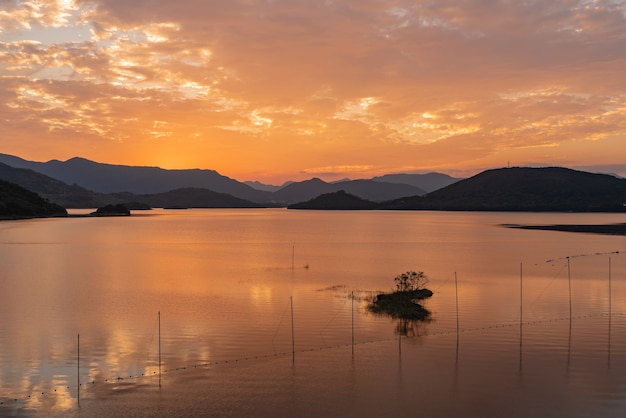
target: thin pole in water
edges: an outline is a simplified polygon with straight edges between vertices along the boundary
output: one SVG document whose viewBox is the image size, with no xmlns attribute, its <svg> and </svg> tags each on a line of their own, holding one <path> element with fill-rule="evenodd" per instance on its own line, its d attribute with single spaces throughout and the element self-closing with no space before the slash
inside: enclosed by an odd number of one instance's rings
<svg viewBox="0 0 626 418">
<path fill-rule="evenodd" d="M 570 317 L 570 321 L 572 317 L 572 304 L 571 285 L 571 279 L 570 262 L 570 258 L 568 255 L 567 259 L 568 277 L 569 298 L 569 303 Z"/>
<path fill-rule="evenodd" d="M 159 381 L 159 388 L 161 388 L 161 328 L 160 315 L 160 311 L 158 311 L 158 353 Z"/>
<path fill-rule="evenodd" d="M 354 357 L 354 343 L 355 345 L 354 336 L 354 293 L 352 290 L 351 295 L 351 322 L 352 342 L 352 357 Z"/>
<path fill-rule="evenodd" d="M 294 325 L 293 306 L 293 298 L 291 295 L 290 298 L 291 311 L 292 339 L 292 362 L 295 363 L 295 344 L 294 329 Z"/>
<path fill-rule="evenodd" d="M 524 316 L 524 297 L 523 299 L 524 293 L 523 279 L 524 275 L 524 265 L 521 263 L 519 263 L 519 319 L 520 329 L 522 328 L 522 324 Z"/>
<path fill-rule="evenodd" d="M 519 365 L 520 373 L 522 370 L 522 347 L 523 341 L 524 317 L 524 288 L 523 284 L 524 272 L 524 266 L 521 262 L 519 265 Z"/>
<path fill-rule="evenodd" d="M 611 317 L 612 313 L 611 304 L 611 257 L 609 257 L 609 340 L 607 350 L 607 366 L 610 370 L 611 366 Z"/>
<path fill-rule="evenodd" d="M 611 316 L 611 257 L 609 257 L 609 319 Z"/>
<path fill-rule="evenodd" d="M 459 314 L 458 295 L 458 285 L 457 274 L 455 271 L 455 287 L 456 307 L 456 322 L 457 328 L 456 326 L 457 332 L 457 336 L 459 333 Z"/>
<path fill-rule="evenodd" d="M 457 274 L 456 271 L 454 274 L 455 278 L 455 288 L 456 310 L 456 360 L 458 364 L 459 344 L 459 340 L 460 336 L 459 333 L 460 329 L 459 322 L 459 317 L 458 296 L 458 283 Z"/>
<path fill-rule="evenodd" d="M 569 298 L 569 307 L 570 311 L 569 322 L 568 350 L 567 357 L 567 371 L 569 372 L 570 363 L 571 355 L 571 350 L 572 328 L 572 310 L 571 287 L 571 279 L 570 262 L 570 258 L 568 255 L 567 260 L 568 276 Z"/>
<path fill-rule="evenodd" d="M 77 403 L 80 404 L 80 334 L 77 334 L 77 389 Z"/>
</svg>

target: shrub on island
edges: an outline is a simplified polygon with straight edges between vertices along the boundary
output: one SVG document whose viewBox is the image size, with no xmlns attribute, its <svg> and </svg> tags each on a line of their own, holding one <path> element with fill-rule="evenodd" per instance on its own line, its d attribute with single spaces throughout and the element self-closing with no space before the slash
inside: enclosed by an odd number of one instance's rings
<svg viewBox="0 0 626 418">
<path fill-rule="evenodd" d="M 395 277 L 395 281 L 397 290 L 391 293 L 381 293 L 377 295 L 369 306 L 369 310 L 374 313 L 387 315 L 393 318 L 416 320 L 425 320 L 430 316 L 430 312 L 416 301 L 430 297 L 434 294 L 432 291 L 424 287 L 428 282 L 428 277 L 422 272 L 409 271 Z"/>
</svg>

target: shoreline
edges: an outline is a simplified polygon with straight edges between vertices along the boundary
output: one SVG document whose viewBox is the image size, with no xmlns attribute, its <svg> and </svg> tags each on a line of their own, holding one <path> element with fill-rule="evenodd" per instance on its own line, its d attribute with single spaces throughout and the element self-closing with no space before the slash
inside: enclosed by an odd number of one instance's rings
<svg viewBox="0 0 626 418">
<path fill-rule="evenodd" d="M 563 224 L 541 225 L 531 225 L 509 224 L 500 225 L 508 228 L 532 230 L 561 231 L 560 232 L 588 233 L 608 235 L 626 235 L 626 223 L 622 223 L 618 224 L 604 224 L 596 225 L 574 224 Z"/>
</svg>

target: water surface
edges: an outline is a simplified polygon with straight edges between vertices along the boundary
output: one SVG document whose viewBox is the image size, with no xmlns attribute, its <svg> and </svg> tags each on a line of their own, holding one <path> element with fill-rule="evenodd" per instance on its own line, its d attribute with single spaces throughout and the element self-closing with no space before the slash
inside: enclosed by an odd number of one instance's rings
<svg viewBox="0 0 626 418">
<path fill-rule="evenodd" d="M 137 212 L 130 218 L 78 218 L 0 222 L 0 415 L 241 416 L 373 416 L 377 415 L 476 416 L 622 416 L 626 410 L 626 317 L 626 237 L 503 228 L 500 224 L 599 224 L 623 222 L 623 215 L 367 211 L 363 212 L 290 211 L 279 209 L 201 210 Z M 409 337 L 397 334 L 397 321 L 367 313 L 366 305 L 375 292 L 393 290 L 393 277 L 408 270 L 422 270 L 430 276 L 430 287 L 436 294 L 424 304 L 432 313 L 432 321 L 413 325 Z"/>
</svg>

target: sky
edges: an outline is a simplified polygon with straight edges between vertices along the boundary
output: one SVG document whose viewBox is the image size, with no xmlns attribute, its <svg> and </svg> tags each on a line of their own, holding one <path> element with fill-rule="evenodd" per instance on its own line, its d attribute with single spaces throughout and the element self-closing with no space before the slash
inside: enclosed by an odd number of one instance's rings
<svg viewBox="0 0 626 418">
<path fill-rule="evenodd" d="M 557 166 L 626 175 L 626 0 L 105 0 L 0 0 L 0 152 L 34 161 L 63 160 L 78 156 L 102 163 L 156 166 L 172 169 L 203 168 L 240 180 L 256 180 L 271 184 L 317 177 L 327 180 L 367 178 L 388 173 L 420 173 L 434 171 L 464 178 L 487 169 L 511 166 Z"/>
</svg>

